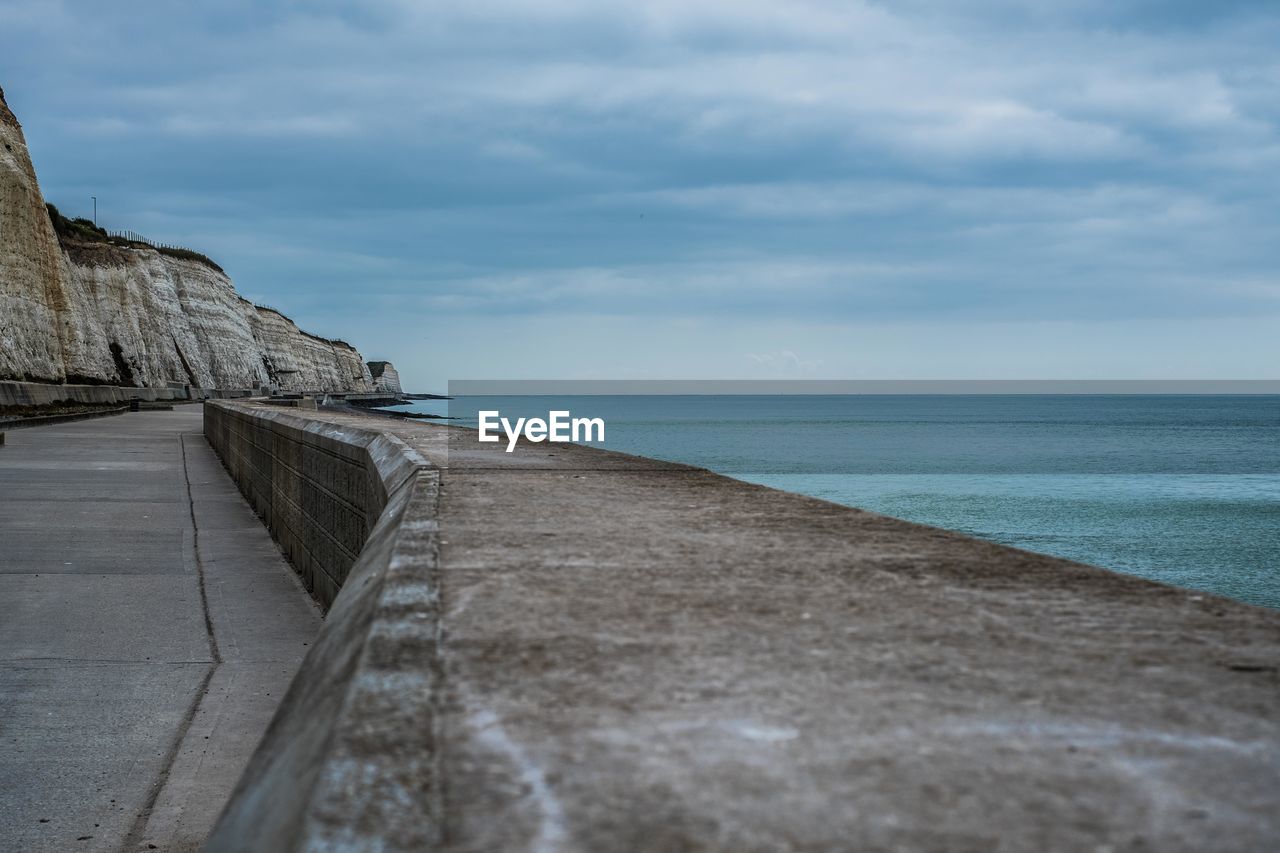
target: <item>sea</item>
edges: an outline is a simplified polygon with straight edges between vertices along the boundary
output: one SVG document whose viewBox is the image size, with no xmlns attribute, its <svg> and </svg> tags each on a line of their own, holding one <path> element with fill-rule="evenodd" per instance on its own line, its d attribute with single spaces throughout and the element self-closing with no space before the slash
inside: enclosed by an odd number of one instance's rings
<svg viewBox="0 0 1280 853">
<path fill-rule="evenodd" d="M 469 397 L 415 403 L 411 411 L 450 416 L 457 425 L 476 427 L 476 412 L 493 408 L 506 416 L 544 416 L 553 409 L 606 420 L 605 448 L 699 466 L 736 478 L 960 532 L 988 540 L 1274 608 L 1280 607 L 1280 397 L 1257 395 L 787 395 L 631 395 Z"/>
</svg>

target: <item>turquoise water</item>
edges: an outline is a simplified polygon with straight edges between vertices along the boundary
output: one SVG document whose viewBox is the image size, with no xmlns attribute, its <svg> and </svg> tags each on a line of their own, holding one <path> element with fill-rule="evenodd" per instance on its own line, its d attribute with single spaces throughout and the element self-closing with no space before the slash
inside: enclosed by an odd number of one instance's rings
<svg viewBox="0 0 1280 853">
<path fill-rule="evenodd" d="M 479 409 L 498 409 L 506 416 L 544 416 L 551 408 L 606 419 L 606 448 L 706 467 L 734 477 L 1183 586 L 1210 591 L 1260 605 L 1280 608 L 1280 398 L 1267 396 L 670 396 L 461 398 L 448 405 L 426 402 L 417 410 L 451 414 L 472 427 Z"/>
</svg>

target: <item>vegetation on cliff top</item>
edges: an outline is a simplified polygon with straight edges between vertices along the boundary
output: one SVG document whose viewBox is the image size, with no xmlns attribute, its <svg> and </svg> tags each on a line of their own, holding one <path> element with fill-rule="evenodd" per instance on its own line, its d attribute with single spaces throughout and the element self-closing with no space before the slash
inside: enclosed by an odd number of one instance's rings
<svg viewBox="0 0 1280 853">
<path fill-rule="evenodd" d="M 341 339 L 328 338 L 310 333 L 299 328 L 295 322 L 281 310 L 271 306 L 252 302 L 240 296 L 241 301 L 251 306 L 259 312 L 269 312 L 279 316 L 296 329 L 304 337 L 334 346 L 357 352 L 356 347 Z"/>
<path fill-rule="evenodd" d="M 61 246 L 79 262 L 90 263 L 99 262 L 104 259 L 90 250 L 95 246 L 136 247 L 146 247 L 168 256 L 201 263 L 225 274 L 223 269 L 215 262 L 204 254 L 186 248 L 154 243 L 144 240 L 112 235 L 86 218 L 69 219 L 61 214 L 54 204 L 45 202 L 50 219 Z M 113 262 L 120 262 L 121 258 L 111 253 L 107 258 Z"/>
</svg>

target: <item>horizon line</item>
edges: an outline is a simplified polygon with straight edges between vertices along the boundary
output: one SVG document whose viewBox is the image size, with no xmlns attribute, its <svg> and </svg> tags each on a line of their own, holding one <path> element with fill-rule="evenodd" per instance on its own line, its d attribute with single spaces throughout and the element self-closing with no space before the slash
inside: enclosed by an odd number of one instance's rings
<svg viewBox="0 0 1280 853">
<path fill-rule="evenodd" d="M 812 379 L 736 380 L 491 380 L 448 380 L 448 396 L 604 396 L 613 395 L 632 396 L 655 395 L 669 396 L 842 395 L 1024 395 L 1234 396 L 1280 396 L 1280 379 L 1268 380 L 1024 380 L 816 380 Z"/>
</svg>

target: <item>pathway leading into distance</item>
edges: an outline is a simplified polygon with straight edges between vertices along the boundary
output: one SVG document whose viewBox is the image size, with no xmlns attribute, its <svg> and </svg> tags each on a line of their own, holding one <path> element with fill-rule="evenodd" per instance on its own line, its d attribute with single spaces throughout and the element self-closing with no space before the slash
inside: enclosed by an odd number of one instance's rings
<svg viewBox="0 0 1280 853">
<path fill-rule="evenodd" d="M 143 412 L 9 432 L 0 452 L 0 850 L 196 850 L 215 820 L 320 625 L 319 613 L 201 434 L 201 407 L 181 406 L 172 411 Z"/>
</svg>

